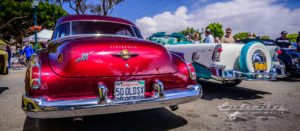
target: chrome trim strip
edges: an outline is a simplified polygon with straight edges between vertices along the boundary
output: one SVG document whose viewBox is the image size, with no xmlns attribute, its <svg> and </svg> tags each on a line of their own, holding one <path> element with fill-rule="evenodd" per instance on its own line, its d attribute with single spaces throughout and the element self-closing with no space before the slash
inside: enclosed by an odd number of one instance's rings
<svg viewBox="0 0 300 131">
<path fill-rule="evenodd" d="M 131 25 L 130 27 L 132 31 L 133 31 L 136 38 L 138 38 L 135 31 Z"/>
<path fill-rule="evenodd" d="M 148 98 L 141 100 L 137 101 L 119 102 L 115 102 L 111 99 L 106 102 L 107 103 L 102 104 L 98 104 L 98 98 L 92 99 L 65 100 L 52 101 L 48 101 L 44 98 L 31 98 L 25 95 L 23 97 L 23 101 L 35 102 L 32 104 L 41 110 L 37 111 L 36 110 L 30 111 L 24 110 L 28 117 L 35 118 L 58 118 L 78 116 L 96 115 L 101 114 L 106 114 L 123 112 L 141 110 L 148 109 L 157 108 L 174 105 L 181 104 L 197 100 L 201 97 L 203 93 L 202 91 L 202 87 L 199 83 L 194 85 L 188 85 L 186 90 L 177 89 L 165 91 L 165 98 L 156 98 L 157 94 L 152 98 Z M 26 106 L 28 103 L 23 104 Z"/>
<path fill-rule="evenodd" d="M 169 53 L 172 54 L 176 56 L 181 59 L 182 63 L 183 61 L 186 66 L 188 70 L 190 79 L 193 80 L 194 80 L 192 75 L 191 70 L 187 62 L 180 56 L 175 53 L 171 52 Z M 191 64 L 191 63 L 190 62 L 190 64 Z M 195 71 L 195 73 L 196 73 L 196 72 Z M 197 78 L 196 77 L 196 79 L 197 79 Z"/>
<path fill-rule="evenodd" d="M 50 42 L 53 42 L 62 40 L 72 38 L 70 39 L 75 38 L 91 37 L 102 37 L 106 36 L 111 37 L 115 37 L 130 38 L 135 38 L 137 37 L 133 37 L 121 35 L 106 34 L 77 34 L 75 35 L 70 35 L 58 38 L 58 39 L 51 40 Z"/>
</svg>

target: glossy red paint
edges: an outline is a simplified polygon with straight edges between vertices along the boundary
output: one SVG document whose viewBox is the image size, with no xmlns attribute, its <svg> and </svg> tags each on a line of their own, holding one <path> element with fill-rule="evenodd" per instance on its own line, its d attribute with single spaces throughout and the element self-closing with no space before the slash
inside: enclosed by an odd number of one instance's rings
<svg viewBox="0 0 300 131">
<path fill-rule="evenodd" d="M 87 20 L 99 20 L 108 21 L 121 23 L 128 24 L 134 26 L 136 25 L 131 22 L 124 19 L 113 17 L 106 16 L 92 15 L 69 15 L 67 16 L 61 17 L 58 21 L 56 25 L 56 26 L 60 24 L 61 23 L 71 21 Z"/>
<path fill-rule="evenodd" d="M 40 68 L 41 74 L 41 88 L 35 90 L 30 88 L 30 76 L 26 74 L 26 94 L 30 97 L 36 98 L 41 97 L 45 97 L 48 101 L 72 99 L 81 99 L 96 98 L 98 95 L 98 83 L 101 82 L 108 88 L 108 95 L 110 98 L 114 98 L 114 83 L 117 81 L 121 81 L 144 80 L 145 82 L 146 97 L 151 97 L 154 93 L 153 84 L 155 80 L 160 80 L 164 85 L 164 90 L 181 89 L 185 89 L 187 85 L 196 84 L 196 81 L 190 78 L 187 65 L 177 54 L 170 54 L 162 45 L 136 38 L 110 37 L 98 36 L 100 37 L 90 37 L 73 38 L 69 38 L 59 41 L 55 41 L 50 44 L 47 50 L 44 50 L 39 53 L 39 58 L 41 62 Z M 121 19 L 109 17 L 91 16 L 68 16 L 60 19 L 58 23 L 73 20 L 97 20 L 104 19 L 108 21 L 114 21 L 121 22 L 134 25 Z M 111 55 L 120 53 L 125 49 L 132 53 L 139 54 L 127 60 Z M 76 60 L 82 58 L 82 53 L 91 53 L 87 59 L 76 62 Z M 126 67 L 126 62 L 130 66 Z M 28 67 L 27 73 L 28 72 L 31 67 Z M 59 63 L 58 58 L 62 60 Z"/>
<path fill-rule="evenodd" d="M 146 97 L 149 97 L 153 95 L 153 91 L 152 85 L 153 81 L 157 79 L 161 80 L 164 84 L 165 90 L 169 90 L 181 88 L 184 89 L 187 85 L 196 83 L 196 81 L 192 81 L 189 77 L 189 73 L 186 66 L 184 62 L 183 62 L 176 56 L 172 55 L 172 60 L 174 65 L 178 66 L 178 72 L 172 74 L 152 75 L 129 76 L 109 77 L 99 77 L 91 78 L 93 77 L 85 78 L 64 78 L 59 76 L 53 72 L 48 61 L 47 52 L 45 52 L 40 54 L 42 63 L 41 81 L 41 88 L 37 90 L 29 90 L 27 94 L 32 97 L 36 98 L 39 97 L 43 97 L 47 98 L 47 100 L 51 101 L 55 100 L 76 99 L 81 99 L 94 98 L 98 96 L 97 85 L 99 82 L 103 82 L 107 87 L 110 98 L 114 98 L 114 82 L 117 81 L 143 80 L 145 80 L 146 84 Z"/>
<path fill-rule="evenodd" d="M 138 39 L 128 38 L 104 37 L 99 38 L 81 38 L 76 40 L 64 41 L 64 44 L 57 48 L 57 52 L 53 53 L 49 53 L 49 58 L 51 67 L 54 72 L 58 75 L 62 77 L 79 77 L 83 78 L 90 77 L 101 77 L 108 76 L 106 77 L 117 76 L 130 76 L 162 74 L 169 74 L 177 72 L 177 67 L 172 63 L 171 56 L 165 48 L 158 44 Z M 127 60 L 122 59 L 121 57 L 113 56 L 113 54 L 120 54 L 122 50 L 127 50 L 131 53 L 137 54 L 138 55 Z M 57 58 L 59 54 L 63 54 L 63 61 L 60 63 Z M 86 60 L 82 60 L 82 54 L 84 53 L 89 54 Z"/>
</svg>

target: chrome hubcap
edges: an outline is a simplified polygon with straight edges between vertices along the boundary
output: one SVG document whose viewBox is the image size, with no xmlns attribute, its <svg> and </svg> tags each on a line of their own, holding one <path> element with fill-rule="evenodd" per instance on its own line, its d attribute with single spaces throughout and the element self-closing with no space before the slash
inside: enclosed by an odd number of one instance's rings
<svg viewBox="0 0 300 131">
<path fill-rule="evenodd" d="M 255 63 L 265 63 L 266 62 L 266 58 L 264 53 L 260 50 L 256 50 L 253 54 L 252 57 L 252 61 L 253 65 Z"/>
</svg>

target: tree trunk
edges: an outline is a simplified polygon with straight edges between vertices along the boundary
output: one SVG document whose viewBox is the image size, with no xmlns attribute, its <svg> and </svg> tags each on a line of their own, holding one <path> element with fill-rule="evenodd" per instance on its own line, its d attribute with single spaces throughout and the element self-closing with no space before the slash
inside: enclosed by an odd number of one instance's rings
<svg viewBox="0 0 300 131">
<path fill-rule="evenodd" d="M 4 24 L 0 26 L 0 30 L 4 28 L 10 23 L 16 20 L 26 18 L 28 16 L 18 16 L 20 17 L 15 17 L 11 19 Z"/>
</svg>

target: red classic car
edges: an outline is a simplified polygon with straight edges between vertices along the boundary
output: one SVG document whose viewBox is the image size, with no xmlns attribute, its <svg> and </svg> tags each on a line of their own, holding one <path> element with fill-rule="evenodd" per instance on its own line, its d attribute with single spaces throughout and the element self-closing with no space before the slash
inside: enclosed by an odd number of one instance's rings
<svg viewBox="0 0 300 131">
<path fill-rule="evenodd" d="M 42 49 L 39 53 L 32 56 L 31 61 L 26 73 L 25 88 L 26 93 L 22 96 L 22 108 L 29 118 L 54 118 L 71 117 L 92 115 L 114 113 L 155 108 L 170 106 L 172 110 L 177 108 L 177 104 L 180 104 L 197 100 L 202 94 L 202 86 L 196 83 L 196 76 L 195 71 L 192 65 L 184 61 L 180 53 L 172 52 L 167 51 L 164 47 L 156 43 L 144 40 L 138 28 L 132 23 L 126 20 L 112 17 L 97 16 L 91 15 L 71 15 L 60 18 L 57 24 L 53 35 L 47 49 Z"/>
</svg>

